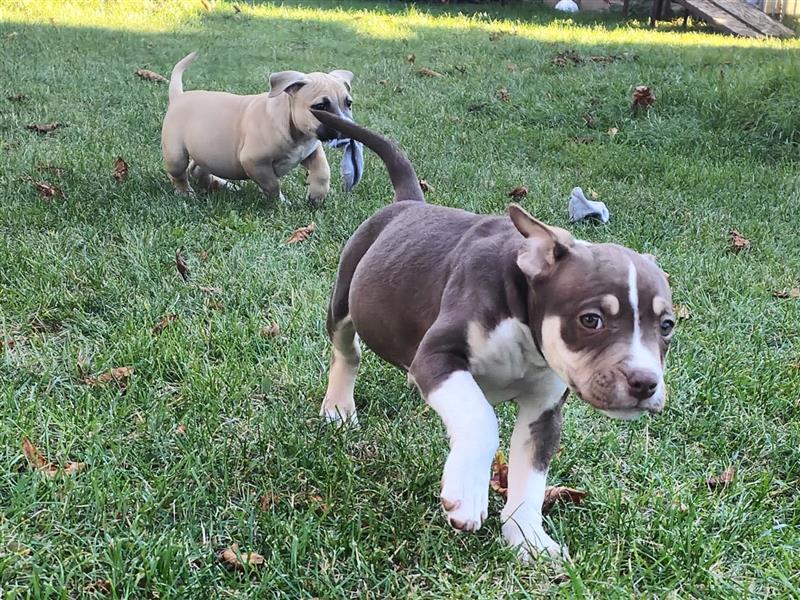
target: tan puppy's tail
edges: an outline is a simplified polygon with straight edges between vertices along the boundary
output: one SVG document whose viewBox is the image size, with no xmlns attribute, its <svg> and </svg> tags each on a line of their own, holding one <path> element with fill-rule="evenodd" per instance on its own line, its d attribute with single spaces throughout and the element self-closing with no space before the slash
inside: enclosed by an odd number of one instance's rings
<svg viewBox="0 0 800 600">
<path fill-rule="evenodd" d="M 343 119 L 328 112 L 311 109 L 312 114 L 321 122 L 347 137 L 361 142 L 380 157 L 386 166 L 395 193 L 394 202 L 406 200 L 424 202 L 424 197 L 416 174 L 413 166 L 405 155 L 391 140 L 360 126 L 349 120 Z"/>
<path fill-rule="evenodd" d="M 169 84 L 169 99 L 172 100 L 183 92 L 182 73 L 197 59 L 197 53 L 196 51 L 189 54 L 176 64 L 172 71 Z"/>
</svg>

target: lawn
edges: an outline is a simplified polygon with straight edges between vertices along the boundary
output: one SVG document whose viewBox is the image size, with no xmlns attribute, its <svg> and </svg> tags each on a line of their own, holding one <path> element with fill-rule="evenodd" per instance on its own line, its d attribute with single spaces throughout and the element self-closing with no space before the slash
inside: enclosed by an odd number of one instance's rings
<svg viewBox="0 0 800 600">
<path fill-rule="evenodd" d="M 547 596 L 569 598 L 784 598 L 800 596 L 800 299 L 774 296 L 800 286 L 800 42 L 746 40 L 585 15 L 570 19 L 539 9 L 464 6 L 465 15 L 435 7 L 353 2 L 238 3 L 167 2 L 5 1 L 0 6 L 0 558 L 0 598 L 231 598 L 491 598 Z M 383 165 L 368 153 L 365 180 L 348 196 L 335 188 L 322 210 L 306 206 L 302 170 L 283 180 L 286 204 L 263 200 L 252 183 L 236 193 L 175 197 L 160 162 L 160 128 L 167 86 L 135 77 L 140 67 L 168 76 L 173 64 L 195 48 L 201 57 L 184 75 L 185 87 L 248 93 L 264 91 L 269 71 L 352 69 L 356 119 L 398 140 L 429 184 L 428 201 L 486 213 L 503 213 L 513 187 L 527 186 L 526 209 L 591 241 L 615 241 L 655 255 L 670 277 L 681 316 L 666 375 L 670 394 L 665 414 L 631 423 L 612 422 L 574 398 L 567 403 L 562 447 L 551 468 L 550 482 L 588 491 L 583 504 L 559 506 L 546 520 L 552 536 L 568 545 L 574 559 L 565 582 L 546 563 L 518 564 L 500 539 L 500 497 L 491 495 L 489 519 L 476 535 L 455 535 L 438 506 L 439 479 L 447 447 L 443 427 L 400 373 L 366 352 L 356 392 L 361 428 L 334 432 L 318 419 L 329 353 L 323 321 L 341 247 L 359 223 L 392 198 Z M 568 225 L 566 201 L 575 185 L 594 191 L 613 213 L 608 226 Z M 27 436 L 52 463 L 85 462 L 82 473 L 50 477 L 30 467 L 21 449 Z M 242 572 L 225 568 L 218 553 L 233 544 L 264 556 L 265 563 Z M 630 113 L 634 86 L 649 85 L 657 98 L 649 112 Z M 116 367 L 134 368 L 127 381 L 103 383 L 91 380 Z M 318 227 L 307 242 L 285 245 L 293 230 L 314 221 Z M 732 466 L 736 474 L 728 485 L 710 489 L 706 480 Z M 728 237 L 733 228 L 750 240 L 751 249 L 733 253 Z M 498 409 L 505 442 L 509 437 L 514 407 Z M 25 130 L 28 123 L 63 123 L 50 135 Z M 33 186 L 38 181 L 59 187 L 64 196 L 44 197 Z M 130 166 L 121 184 L 112 176 L 118 155 Z M 188 263 L 188 282 L 175 269 L 177 248 Z M 582 60 L 561 65 L 553 59 L 570 49 Z M 424 66 L 444 76 L 430 78 L 415 73 Z M 334 172 L 341 154 L 327 151 Z"/>
</svg>

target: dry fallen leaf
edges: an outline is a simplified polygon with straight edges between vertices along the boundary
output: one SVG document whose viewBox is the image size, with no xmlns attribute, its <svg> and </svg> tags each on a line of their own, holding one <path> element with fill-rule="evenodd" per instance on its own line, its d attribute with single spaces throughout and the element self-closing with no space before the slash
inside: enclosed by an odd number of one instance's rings
<svg viewBox="0 0 800 600">
<path fill-rule="evenodd" d="M 426 67 L 421 67 L 423 68 L 418 69 L 416 73 L 420 76 L 435 78 L 444 76 L 438 72 Z"/>
<path fill-rule="evenodd" d="M 414 64 L 416 58 L 414 53 L 410 54 L 405 57 L 405 61 L 410 64 Z"/>
<path fill-rule="evenodd" d="M 710 490 L 727 487 L 733 480 L 736 472 L 735 468 L 732 466 L 727 468 L 721 473 L 718 475 L 709 477 L 706 482 Z"/>
<path fill-rule="evenodd" d="M 85 470 L 85 463 L 79 462 L 68 462 L 63 470 L 45 459 L 33 443 L 26 437 L 22 437 L 22 447 L 23 453 L 31 468 L 41 472 L 47 477 L 51 478 L 61 473 L 69 475 L 75 475 Z"/>
<path fill-rule="evenodd" d="M 264 564 L 265 560 L 263 556 L 254 552 L 244 553 L 240 553 L 237 544 L 233 544 L 231 547 L 226 549 L 221 552 L 220 557 L 229 567 L 240 570 L 244 570 L 246 566 L 251 567 Z"/>
<path fill-rule="evenodd" d="M 687 305 L 681 304 L 674 304 L 673 308 L 675 316 L 680 320 L 687 320 L 691 318 L 691 314 L 690 310 Z"/>
<path fill-rule="evenodd" d="M 501 101 L 504 102 L 509 102 L 510 100 L 510 94 L 507 89 L 503 87 L 504 88 L 499 88 L 496 93 L 497 98 Z"/>
<path fill-rule="evenodd" d="M 614 137 L 619 133 L 619 132 L 618 128 L 614 127 L 610 127 L 608 131 L 609 136 L 613 138 Z"/>
<path fill-rule="evenodd" d="M 35 469 L 41 469 L 47 467 L 49 463 L 44 458 L 28 437 L 22 437 L 22 447 L 23 453 L 31 467 Z"/>
<path fill-rule="evenodd" d="M 528 189 L 524 186 L 517 186 L 507 194 L 510 197 L 517 199 L 521 199 L 526 197 L 528 193 Z"/>
<path fill-rule="evenodd" d="M 551 61 L 554 66 L 563 67 L 570 65 L 576 65 L 582 63 L 583 60 L 578 53 L 572 50 L 568 50 L 563 52 L 558 53 Z"/>
<path fill-rule="evenodd" d="M 89 593 L 98 593 L 106 595 L 110 595 L 112 592 L 112 585 L 109 580 L 101 579 L 97 579 L 86 586 L 85 591 Z"/>
<path fill-rule="evenodd" d="M 397 85 L 393 88 L 393 92 L 396 93 L 402 93 L 403 89 L 401 86 Z"/>
<path fill-rule="evenodd" d="M 187 429 L 185 424 L 179 424 L 176 428 L 175 433 L 179 435 L 181 435 L 185 434 Z"/>
<path fill-rule="evenodd" d="M 640 85 L 635 87 L 632 100 L 632 110 L 648 109 L 655 103 L 655 97 L 653 91 L 648 86 Z"/>
<path fill-rule="evenodd" d="M 34 182 L 33 184 L 35 189 L 39 193 L 42 198 L 48 199 L 56 197 L 63 197 L 63 191 L 59 187 L 49 184 L 45 182 Z"/>
<path fill-rule="evenodd" d="M 580 504 L 587 494 L 587 492 L 560 486 L 548 487 L 545 491 L 545 495 L 541 513 L 545 515 L 549 513 L 556 503 L 571 503 Z"/>
<path fill-rule="evenodd" d="M 380 80 L 377 82 L 381 85 L 386 86 L 390 83 L 388 79 L 382 79 L 384 80 Z"/>
<path fill-rule="evenodd" d="M 273 337 L 277 336 L 280 332 L 279 326 L 277 322 L 273 322 L 269 325 L 265 325 L 260 329 L 260 333 L 261 337 Z"/>
<path fill-rule="evenodd" d="M 736 253 L 745 250 L 749 250 L 751 247 L 751 242 L 742 235 L 741 233 L 734 229 L 729 231 L 730 250 Z"/>
<path fill-rule="evenodd" d="M 326 513 L 329 511 L 329 507 L 322 497 L 318 494 L 311 494 L 308 498 L 316 507 L 324 513 Z"/>
<path fill-rule="evenodd" d="M 156 82 L 165 83 L 168 81 L 165 77 L 153 71 L 146 69 L 137 69 L 135 73 L 137 76 L 144 80 Z"/>
<path fill-rule="evenodd" d="M 505 499 L 507 497 L 508 479 L 508 465 L 505 455 L 500 451 L 498 451 L 495 456 L 492 465 L 492 473 L 490 481 L 490 488 L 499 494 Z"/>
<path fill-rule="evenodd" d="M 33 123 L 26 126 L 26 129 L 41 134 L 45 134 L 50 133 L 54 131 L 58 128 L 64 126 L 58 122 L 50 122 L 52 123 L 37 124 Z"/>
<path fill-rule="evenodd" d="M 316 226 L 314 222 L 311 222 L 308 226 L 297 228 L 288 239 L 284 243 L 288 245 L 297 243 L 303 241 L 307 240 L 310 236 L 315 230 Z"/>
<path fill-rule="evenodd" d="M 185 282 L 188 281 L 189 269 L 187 264 L 182 254 L 182 248 L 177 248 L 175 255 L 175 260 L 176 268 L 182 278 Z"/>
<path fill-rule="evenodd" d="M 7 96 L 7 100 L 14 102 L 23 102 L 28 100 L 30 98 L 25 94 L 21 93 L 17 93 L 17 94 L 9 96 Z"/>
<path fill-rule="evenodd" d="M 209 257 L 209 253 L 205 250 L 203 250 L 199 252 L 198 257 L 201 262 L 206 262 Z"/>
<path fill-rule="evenodd" d="M 6 348 L 10 350 L 14 348 L 16 345 L 16 340 L 12 338 L 0 338 L 0 349 Z"/>
<path fill-rule="evenodd" d="M 88 376 L 83 376 L 83 382 L 88 385 L 95 386 L 101 386 L 110 383 L 115 383 L 122 388 L 124 388 L 134 371 L 133 367 L 116 367 L 96 377 Z"/>
<path fill-rule="evenodd" d="M 120 156 L 118 156 L 115 162 L 114 166 L 113 177 L 118 183 L 122 183 L 127 177 L 128 173 L 128 166 L 124 159 Z"/>
<path fill-rule="evenodd" d="M 781 299 L 796 299 L 800 298 L 800 287 L 795 287 L 788 290 L 784 290 L 778 291 L 773 292 L 773 297 Z"/>
<path fill-rule="evenodd" d="M 171 324 L 178 320 L 178 315 L 174 314 L 168 314 L 163 316 L 153 328 L 152 331 L 154 335 L 159 335 Z"/>
<path fill-rule="evenodd" d="M 517 69 L 517 65 L 514 63 L 507 63 L 507 70 L 510 72 L 515 72 Z"/>
<path fill-rule="evenodd" d="M 432 186 L 424 179 L 418 179 L 420 187 L 423 192 L 428 192 L 433 190 L 433 186 Z"/>
<path fill-rule="evenodd" d="M 278 500 L 278 496 L 272 492 L 267 492 L 260 497 L 259 502 L 259 509 L 263 512 L 267 511 L 276 504 Z"/>
</svg>

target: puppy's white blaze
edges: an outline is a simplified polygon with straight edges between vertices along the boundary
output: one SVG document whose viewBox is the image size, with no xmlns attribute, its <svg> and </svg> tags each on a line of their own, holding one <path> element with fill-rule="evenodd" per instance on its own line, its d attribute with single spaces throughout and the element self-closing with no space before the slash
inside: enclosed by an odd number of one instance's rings
<svg viewBox="0 0 800 600">
<path fill-rule="evenodd" d="M 654 394 L 647 402 L 656 405 L 663 401 L 664 392 L 663 369 L 658 355 L 644 345 L 641 329 L 641 319 L 639 302 L 637 272 L 633 262 L 630 262 L 628 272 L 629 300 L 633 315 L 633 331 L 628 362 L 629 368 L 639 368 L 651 371 L 659 377 L 659 382 Z"/>
</svg>

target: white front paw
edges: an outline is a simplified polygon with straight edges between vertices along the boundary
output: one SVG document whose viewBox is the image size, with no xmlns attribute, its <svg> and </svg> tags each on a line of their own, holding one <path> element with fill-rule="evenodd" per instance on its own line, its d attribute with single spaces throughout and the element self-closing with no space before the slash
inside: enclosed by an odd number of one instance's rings
<svg viewBox="0 0 800 600">
<path fill-rule="evenodd" d="M 505 519 L 502 528 L 503 535 L 509 545 L 517 549 L 520 560 L 527 561 L 544 552 L 555 559 L 570 561 L 569 549 L 564 545 L 560 545 L 545 532 L 541 524 L 541 516 L 537 520 L 535 516 L 516 513 Z"/>
<path fill-rule="evenodd" d="M 446 462 L 442 482 L 441 503 L 451 527 L 461 531 L 477 531 L 488 514 L 488 500 L 489 474 L 488 467 L 484 468 L 480 460 L 471 460 L 469 456 L 454 455 L 452 451 Z"/>
</svg>

